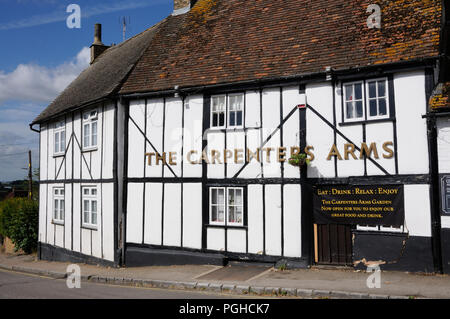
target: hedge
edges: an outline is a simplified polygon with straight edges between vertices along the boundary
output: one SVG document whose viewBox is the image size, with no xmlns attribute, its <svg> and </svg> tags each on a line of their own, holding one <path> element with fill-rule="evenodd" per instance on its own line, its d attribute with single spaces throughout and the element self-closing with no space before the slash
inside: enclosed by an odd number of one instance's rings
<svg viewBox="0 0 450 319">
<path fill-rule="evenodd" d="M 31 200 L 24 198 L 14 198 L 0 202 L 0 233 L 5 237 L 9 237 L 15 246 L 15 251 L 22 250 L 26 253 L 30 253 L 36 250 L 38 238 L 38 220 L 39 206 L 37 201 Z"/>
</svg>

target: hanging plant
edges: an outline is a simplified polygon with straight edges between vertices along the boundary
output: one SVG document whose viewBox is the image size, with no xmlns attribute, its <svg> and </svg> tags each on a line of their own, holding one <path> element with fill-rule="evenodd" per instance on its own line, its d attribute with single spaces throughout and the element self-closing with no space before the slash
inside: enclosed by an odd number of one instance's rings
<svg viewBox="0 0 450 319">
<path fill-rule="evenodd" d="M 294 166 L 299 167 L 310 164 L 310 162 L 307 158 L 307 154 L 303 153 L 299 153 L 301 154 L 294 154 L 288 161 L 290 165 Z"/>
</svg>

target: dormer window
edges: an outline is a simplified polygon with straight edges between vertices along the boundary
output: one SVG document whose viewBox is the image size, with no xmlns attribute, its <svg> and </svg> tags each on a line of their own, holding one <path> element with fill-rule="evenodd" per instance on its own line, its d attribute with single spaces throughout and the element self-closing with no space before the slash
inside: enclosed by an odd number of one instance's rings
<svg viewBox="0 0 450 319">
<path fill-rule="evenodd" d="M 66 146 L 65 139 L 65 123 L 64 121 L 60 121 L 55 124 L 54 131 L 54 154 L 55 156 L 64 155 Z"/>
<path fill-rule="evenodd" d="M 97 146 L 97 140 L 98 118 L 98 114 L 96 110 L 94 110 L 83 114 L 83 150 L 91 150 L 96 148 Z"/>
</svg>

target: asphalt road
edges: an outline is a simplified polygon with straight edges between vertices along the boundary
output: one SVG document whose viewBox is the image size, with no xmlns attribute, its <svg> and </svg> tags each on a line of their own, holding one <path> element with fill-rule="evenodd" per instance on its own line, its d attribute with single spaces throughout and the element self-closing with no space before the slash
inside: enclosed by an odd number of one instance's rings
<svg viewBox="0 0 450 319">
<path fill-rule="evenodd" d="M 126 287 L 102 284 L 81 282 L 81 289 L 69 289 L 66 284 L 66 280 L 60 280 L 32 275 L 28 275 L 10 271 L 6 271 L 0 270 L 0 299 L 230 299 L 234 296 L 204 292 L 198 292 L 171 290 L 151 288 L 142 288 Z M 233 298 L 242 299 L 242 296 L 235 296 Z"/>
</svg>

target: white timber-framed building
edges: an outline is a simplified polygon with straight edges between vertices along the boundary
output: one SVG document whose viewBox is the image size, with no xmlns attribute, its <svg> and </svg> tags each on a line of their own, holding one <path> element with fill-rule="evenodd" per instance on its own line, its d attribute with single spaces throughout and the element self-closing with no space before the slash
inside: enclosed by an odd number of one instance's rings
<svg viewBox="0 0 450 319">
<path fill-rule="evenodd" d="M 40 190 L 39 257 L 50 260 L 67 260 L 118 266 L 165 265 L 199 263 L 223 265 L 232 260 L 265 262 L 306 268 L 314 264 L 352 265 L 359 268 L 374 260 L 384 269 L 448 273 L 450 258 L 450 192 L 448 145 L 448 68 L 448 5 L 446 1 L 379 1 L 381 25 L 367 10 L 371 3 L 364 0 L 344 1 L 206 0 L 175 0 L 172 15 L 138 35 L 118 45 L 108 47 L 101 42 L 101 26 L 97 25 L 90 66 L 30 124 L 40 135 Z M 304 152 L 308 163 L 298 166 L 290 164 L 290 159 Z"/>
</svg>

